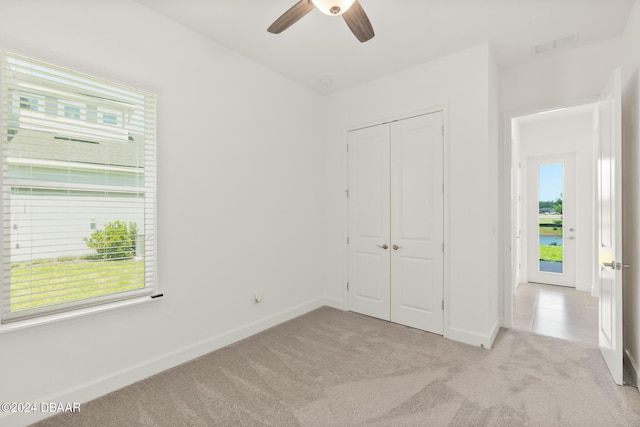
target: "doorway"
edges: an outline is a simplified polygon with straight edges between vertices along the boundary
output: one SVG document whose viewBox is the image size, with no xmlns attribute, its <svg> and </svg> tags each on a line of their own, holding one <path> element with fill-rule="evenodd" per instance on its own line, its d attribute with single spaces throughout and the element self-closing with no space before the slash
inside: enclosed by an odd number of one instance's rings
<svg viewBox="0 0 640 427">
<path fill-rule="evenodd" d="M 588 291 L 598 302 L 598 346 L 616 384 L 623 384 L 623 365 L 624 353 L 622 329 L 622 272 L 627 266 L 623 264 L 622 241 L 622 135 L 622 94 L 621 71 L 618 67 L 610 77 L 596 103 L 576 107 L 566 108 L 529 115 L 534 118 L 561 112 L 560 123 L 567 124 L 571 122 L 565 112 L 574 117 L 581 110 L 586 111 L 586 135 L 577 147 L 583 150 L 582 154 L 576 150 L 577 178 L 577 222 L 580 238 L 584 243 L 577 247 L 577 272 L 576 289 Z M 513 326 L 515 316 L 514 299 L 517 295 L 519 284 L 527 281 L 528 275 L 520 262 L 525 246 L 520 232 L 522 223 L 521 194 L 522 165 L 520 161 L 524 151 L 521 125 L 526 118 L 513 115 L 508 122 L 507 140 L 511 143 L 505 148 L 509 153 L 511 177 L 510 200 L 511 220 L 508 233 L 510 245 L 505 245 L 505 249 L 509 250 L 511 262 L 504 270 L 511 285 L 504 288 L 505 326 Z M 576 138 L 565 138 L 556 123 L 555 132 L 546 134 L 547 138 L 539 140 L 540 145 L 554 155 L 554 146 L 566 149 L 566 143 Z M 584 238 L 583 232 L 591 232 L 591 238 Z M 582 220 L 590 217 L 591 222 L 581 224 Z"/>
<path fill-rule="evenodd" d="M 597 310 L 593 310 L 595 246 L 595 199 L 596 189 L 594 129 L 597 109 L 595 103 L 514 117 L 511 126 L 512 154 L 511 160 L 513 175 L 512 204 L 514 235 L 512 241 L 512 259 L 513 277 L 511 297 L 513 327 L 565 339 L 579 325 L 581 337 L 593 334 L 597 319 Z"/>
</svg>

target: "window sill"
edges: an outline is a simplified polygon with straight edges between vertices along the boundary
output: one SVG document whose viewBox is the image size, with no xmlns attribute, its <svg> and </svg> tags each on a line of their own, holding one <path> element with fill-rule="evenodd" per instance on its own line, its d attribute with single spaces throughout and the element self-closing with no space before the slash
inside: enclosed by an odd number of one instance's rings
<svg viewBox="0 0 640 427">
<path fill-rule="evenodd" d="M 153 298 L 146 295 L 140 297 L 104 304 L 98 306 L 88 307 L 71 311 L 63 312 L 30 319 L 22 320 L 0 325 L 0 334 L 8 333 L 39 326 L 62 321 L 114 310 L 122 308 L 144 304 L 158 300 L 159 298 Z"/>
</svg>

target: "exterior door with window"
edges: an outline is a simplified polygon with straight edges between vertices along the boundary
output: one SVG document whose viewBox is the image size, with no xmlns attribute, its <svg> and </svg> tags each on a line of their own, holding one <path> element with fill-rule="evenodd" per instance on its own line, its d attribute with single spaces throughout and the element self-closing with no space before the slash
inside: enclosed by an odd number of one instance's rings
<svg viewBox="0 0 640 427">
<path fill-rule="evenodd" d="M 558 156 L 529 158 L 527 162 L 527 280 L 531 282 L 576 287 L 576 246 L 580 236 L 576 226 L 576 200 L 575 153 Z"/>
</svg>

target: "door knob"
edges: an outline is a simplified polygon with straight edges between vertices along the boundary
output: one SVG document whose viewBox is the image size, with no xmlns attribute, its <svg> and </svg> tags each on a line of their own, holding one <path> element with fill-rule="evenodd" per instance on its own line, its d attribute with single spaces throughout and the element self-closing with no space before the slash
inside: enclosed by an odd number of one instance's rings
<svg viewBox="0 0 640 427">
<path fill-rule="evenodd" d="M 401 248 L 402 247 L 395 244 L 391 247 L 395 250 L 397 250 Z"/>
<path fill-rule="evenodd" d="M 388 245 L 386 244 L 382 244 L 384 245 L 378 245 L 376 246 L 385 250 L 388 249 Z"/>
</svg>

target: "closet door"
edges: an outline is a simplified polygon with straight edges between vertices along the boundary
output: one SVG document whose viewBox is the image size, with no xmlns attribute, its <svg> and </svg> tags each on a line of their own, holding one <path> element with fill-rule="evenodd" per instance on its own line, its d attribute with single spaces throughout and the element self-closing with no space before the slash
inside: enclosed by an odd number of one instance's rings
<svg viewBox="0 0 640 427">
<path fill-rule="evenodd" d="M 439 334 L 443 334 L 443 286 L 444 282 L 443 265 L 444 220 L 443 213 L 444 202 L 443 175 L 443 113 L 439 112 L 391 123 L 391 239 L 391 321 Z"/>
<path fill-rule="evenodd" d="M 436 333 L 442 334 L 443 326 L 443 197 L 443 113 L 439 112 L 350 132 L 348 136 L 349 180 L 349 310 Z"/>
<path fill-rule="evenodd" d="M 390 320 L 390 226 L 389 129 L 388 125 L 380 125 L 348 133 L 349 180 L 349 280 L 349 310 L 387 320 Z"/>
</svg>

